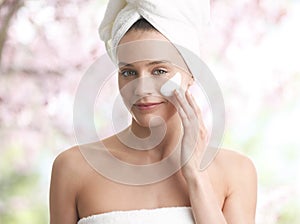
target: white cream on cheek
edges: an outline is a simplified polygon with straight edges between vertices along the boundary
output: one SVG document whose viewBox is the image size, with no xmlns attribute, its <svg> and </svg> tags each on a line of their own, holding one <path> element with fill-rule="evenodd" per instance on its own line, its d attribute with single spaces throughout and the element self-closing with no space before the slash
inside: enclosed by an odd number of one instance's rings
<svg viewBox="0 0 300 224">
<path fill-rule="evenodd" d="M 172 96 L 175 89 L 177 89 L 179 91 L 180 89 L 182 78 L 181 74 L 178 71 L 174 76 L 165 83 L 162 85 L 160 90 L 161 94 L 167 97 L 168 97 Z"/>
</svg>

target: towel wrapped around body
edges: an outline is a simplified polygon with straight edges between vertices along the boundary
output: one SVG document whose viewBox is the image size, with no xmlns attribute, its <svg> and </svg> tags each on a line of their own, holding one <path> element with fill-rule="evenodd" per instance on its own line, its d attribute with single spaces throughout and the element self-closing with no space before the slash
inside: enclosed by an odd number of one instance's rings
<svg viewBox="0 0 300 224">
<path fill-rule="evenodd" d="M 152 209 L 146 209 L 123 211 L 116 211 L 99 214 L 80 219 L 77 224 L 166 224 L 170 223 L 175 224 L 194 224 L 194 221 L 191 207 L 186 207 L 167 207 Z"/>
</svg>

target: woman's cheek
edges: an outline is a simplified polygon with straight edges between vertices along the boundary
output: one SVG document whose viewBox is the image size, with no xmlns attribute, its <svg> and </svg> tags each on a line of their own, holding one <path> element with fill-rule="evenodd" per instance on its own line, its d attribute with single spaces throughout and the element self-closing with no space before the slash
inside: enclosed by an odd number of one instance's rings
<svg viewBox="0 0 300 224">
<path fill-rule="evenodd" d="M 130 111 L 131 110 L 133 105 L 131 101 L 132 101 L 132 96 L 131 91 L 129 91 L 128 87 L 126 90 L 122 89 L 120 89 L 120 94 L 122 98 L 123 102 L 128 110 Z"/>
</svg>

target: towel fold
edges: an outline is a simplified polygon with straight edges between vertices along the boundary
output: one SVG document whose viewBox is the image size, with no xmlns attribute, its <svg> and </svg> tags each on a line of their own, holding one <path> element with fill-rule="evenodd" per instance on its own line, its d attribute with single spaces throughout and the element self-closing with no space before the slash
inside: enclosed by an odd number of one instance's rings
<svg viewBox="0 0 300 224">
<path fill-rule="evenodd" d="M 193 52 L 195 55 L 200 57 L 200 42 L 203 29 L 208 23 L 210 18 L 210 6 L 209 0 L 137 0 L 110 0 L 107 7 L 104 17 L 99 29 L 100 37 L 105 43 L 107 51 L 113 61 L 116 62 L 116 48 L 120 40 L 134 23 L 141 18 L 145 18 L 150 23 L 173 44 L 178 45 L 186 50 Z M 177 48 L 185 60 L 184 52 L 177 47 Z"/>
</svg>

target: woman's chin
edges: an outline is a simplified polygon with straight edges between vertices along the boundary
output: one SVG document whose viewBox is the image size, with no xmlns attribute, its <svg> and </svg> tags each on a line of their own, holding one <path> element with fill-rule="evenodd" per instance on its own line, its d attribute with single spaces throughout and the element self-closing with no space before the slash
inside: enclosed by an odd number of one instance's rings
<svg viewBox="0 0 300 224">
<path fill-rule="evenodd" d="M 164 127 L 166 124 L 166 122 L 162 117 L 158 116 L 149 116 L 146 118 L 139 118 L 135 117 L 134 119 L 137 124 L 142 127 L 147 128 L 153 128 Z"/>
</svg>

